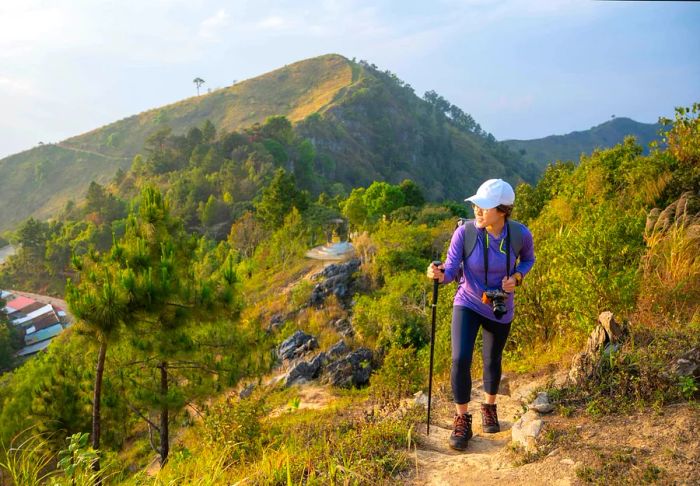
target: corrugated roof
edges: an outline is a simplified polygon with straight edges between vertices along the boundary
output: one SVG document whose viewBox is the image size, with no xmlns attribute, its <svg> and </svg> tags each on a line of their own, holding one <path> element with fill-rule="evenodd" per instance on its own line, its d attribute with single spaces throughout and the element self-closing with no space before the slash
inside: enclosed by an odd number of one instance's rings
<svg viewBox="0 0 700 486">
<path fill-rule="evenodd" d="M 56 324 L 61 323 L 60 322 L 55 312 L 52 311 L 32 319 L 31 324 L 35 329 L 33 332 L 39 331 L 46 328 Z M 29 330 L 26 331 L 29 333 Z"/>
<path fill-rule="evenodd" d="M 23 308 L 19 312 L 25 316 L 30 313 L 42 308 L 46 306 L 46 304 L 44 303 L 39 302 L 35 302 Z M 14 316 L 12 317 L 16 318 L 19 316 Z"/>
<path fill-rule="evenodd" d="M 35 318 L 43 315 L 49 312 L 53 312 L 53 307 L 49 304 L 47 304 L 42 307 L 36 310 L 29 313 L 24 317 L 19 319 L 15 319 L 11 322 L 15 325 L 21 325 L 27 323 Z"/>
<path fill-rule="evenodd" d="M 20 296 L 8 302 L 7 302 L 6 306 L 11 308 L 15 310 L 21 310 L 25 307 L 37 302 L 32 299 L 22 296 Z"/>
<path fill-rule="evenodd" d="M 26 347 L 17 352 L 16 354 L 18 357 L 27 356 L 38 352 L 48 347 L 52 341 L 52 339 L 49 339 Z"/>
<path fill-rule="evenodd" d="M 47 328 L 25 336 L 25 343 L 27 346 L 55 337 L 63 331 L 63 327 L 59 324 L 55 325 Z"/>
</svg>

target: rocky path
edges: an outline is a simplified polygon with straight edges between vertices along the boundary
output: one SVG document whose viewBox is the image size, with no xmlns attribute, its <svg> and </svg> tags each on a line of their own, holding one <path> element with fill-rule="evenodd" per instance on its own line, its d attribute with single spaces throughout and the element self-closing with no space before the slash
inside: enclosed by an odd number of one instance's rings
<svg viewBox="0 0 700 486">
<path fill-rule="evenodd" d="M 558 458 L 548 458 L 543 461 L 518 467 L 512 464 L 513 458 L 509 451 L 511 440 L 511 427 L 524 411 L 523 400 L 530 394 L 522 387 L 507 395 L 499 395 L 497 400 L 501 432 L 494 434 L 486 434 L 481 431 L 481 417 L 478 404 L 483 400 L 483 394 L 477 382 L 472 393 L 471 412 L 473 416 L 473 425 L 474 437 L 470 440 L 468 450 L 464 452 L 455 451 L 449 448 L 448 439 L 452 431 L 453 405 L 446 401 L 438 401 L 433 407 L 430 435 L 426 435 L 426 427 L 423 423 L 418 430 L 416 456 L 416 473 L 409 484 L 416 485 L 463 485 L 480 484 L 511 485 L 515 484 L 542 485 L 565 485 L 574 484 L 575 474 L 572 467 L 560 463 Z M 532 384 L 528 384 L 525 388 L 532 388 Z"/>
</svg>

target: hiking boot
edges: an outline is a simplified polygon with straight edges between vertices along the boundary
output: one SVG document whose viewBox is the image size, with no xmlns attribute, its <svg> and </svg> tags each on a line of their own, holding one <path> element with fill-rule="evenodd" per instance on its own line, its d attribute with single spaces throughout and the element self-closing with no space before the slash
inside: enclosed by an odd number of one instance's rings
<svg viewBox="0 0 700 486">
<path fill-rule="evenodd" d="M 483 432 L 488 433 L 495 433 L 500 432 L 500 427 L 497 414 L 497 408 L 496 404 L 481 403 L 482 424 L 482 428 Z"/>
<path fill-rule="evenodd" d="M 472 436 L 472 415 L 468 413 L 456 414 L 454 420 L 454 430 L 449 439 L 449 444 L 451 448 L 460 451 L 466 450 L 469 440 Z"/>
</svg>

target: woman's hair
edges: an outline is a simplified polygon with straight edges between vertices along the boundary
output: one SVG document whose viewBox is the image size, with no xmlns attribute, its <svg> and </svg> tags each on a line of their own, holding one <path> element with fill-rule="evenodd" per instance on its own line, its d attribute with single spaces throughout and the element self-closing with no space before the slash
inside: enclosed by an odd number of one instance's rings
<svg viewBox="0 0 700 486">
<path fill-rule="evenodd" d="M 496 208 L 499 212 L 504 213 L 506 218 L 510 217 L 512 213 L 514 206 L 512 205 L 505 205 L 501 204 L 496 207 Z"/>
</svg>

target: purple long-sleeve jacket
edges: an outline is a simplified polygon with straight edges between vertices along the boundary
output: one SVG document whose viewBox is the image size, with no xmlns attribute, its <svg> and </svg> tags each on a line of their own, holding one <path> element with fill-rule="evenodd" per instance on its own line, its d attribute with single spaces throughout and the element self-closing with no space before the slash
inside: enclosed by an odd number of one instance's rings
<svg viewBox="0 0 700 486">
<path fill-rule="evenodd" d="M 454 299 L 454 306 L 464 306 L 493 321 L 508 323 L 513 320 L 514 310 L 514 294 L 510 293 L 506 303 L 508 312 L 499 319 L 495 319 L 491 304 L 484 304 L 481 299 L 485 288 L 484 270 L 484 241 L 486 230 L 477 228 L 478 234 L 475 246 L 464 267 L 465 270 Z M 505 250 L 506 225 L 498 238 L 488 235 L 488 289 L 499 289 L 502 281 L 506 274 L 506 253 L 500 249 Z M 453 234 L 445 263 L 445 276 L 444 283 L 448 283 L 454 280 L 463 261 L 464 255 L 463 243 L 466 224 L 475 224 L 474 220 L 468 222 L 457 228 Z M 516 256 L 511 248 L 511 266 L 515 265 L 515 269 L 511 274 L 519 272 L 524 276 L 530 271 L 535 262 L 535 257 L 532 233 L 523 225 L 522 246 L 517 265 Z"/>
</svg>

